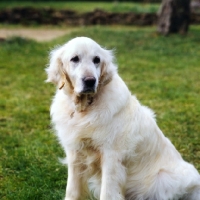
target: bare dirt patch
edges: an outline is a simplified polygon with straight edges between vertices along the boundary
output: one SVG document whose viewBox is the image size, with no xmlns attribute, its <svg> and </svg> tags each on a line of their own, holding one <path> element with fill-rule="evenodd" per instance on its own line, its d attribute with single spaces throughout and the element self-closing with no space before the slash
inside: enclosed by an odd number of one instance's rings
<svg viewBox="0 0 200 200">
<path fill-rule="evenodd" d="M 70 30 L 66 29 L 62 30 L 58 29 L 59 30 L 53 29 L 41 29 L 23 28 L 11 29 L 1 28 L 0 31 L 0 37 L 1 39 L 5 39 L 9 37 L 17 36 L 30 39 L 33 39 L 40 42 L 45 41 L 49 41 L 61 36 L 63 36 L 70 33 L 72 31 L 69 29 Z"/>
</svg>

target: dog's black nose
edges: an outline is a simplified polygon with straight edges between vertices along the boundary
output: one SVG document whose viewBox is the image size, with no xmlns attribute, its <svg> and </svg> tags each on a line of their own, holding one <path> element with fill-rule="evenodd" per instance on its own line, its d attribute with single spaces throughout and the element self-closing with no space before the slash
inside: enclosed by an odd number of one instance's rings
<svg viewBox="0 0 200 200">
<path fill-rule="evenodd" d="M 85 87 L 89 88 L 93 88 L 95 85 L 96 81 L 95 77 L 85 77 L 83 80 Z"/>
</svg>

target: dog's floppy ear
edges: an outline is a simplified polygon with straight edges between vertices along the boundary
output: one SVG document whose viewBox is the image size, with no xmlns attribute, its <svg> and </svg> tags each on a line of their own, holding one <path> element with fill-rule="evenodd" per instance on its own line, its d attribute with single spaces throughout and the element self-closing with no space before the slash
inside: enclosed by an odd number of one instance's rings
<svg viewBox="0 0 200 200">
<path fill-rule="evenodd" d="M 100 82 L 99 80 L 100 86 L 103 86 L 109 83 L 112 79 L 113 75 L 117 72 L 117 68 L 115 64 L 114 63 L 114 56 L 112 51 L 110 50 L 108 50 L 104 49 L 104 53 L 103 64 L 101 69 Z"/>
<path fill-rule="evenodd" d="M 60 89 L 64 86 L 65 82 L 65 75 L 63 71 L 63 64 L 61 58 L 63 51 L 62 47 L 59 47 L 50 52 L 50 60 L 49 65 L 45 70 L 47 74 L 48 78 L 47 78 L 46 82 L 51 82 L 57 85 L 59 88 Z"/>
</svg>

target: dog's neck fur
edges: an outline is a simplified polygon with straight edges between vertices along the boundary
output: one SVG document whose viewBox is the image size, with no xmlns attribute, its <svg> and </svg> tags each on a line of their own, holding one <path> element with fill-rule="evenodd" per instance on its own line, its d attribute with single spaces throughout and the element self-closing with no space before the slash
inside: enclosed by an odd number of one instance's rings
<svg viewBox="0 0 200 200">
<path fill-rule="evenodd" d="M 78 112 L 82 112 L 86 110 L 88 106 L 89 106 L 93 103 L 95 96 L 95 94 L 83 94 L 79 95 L 74 95 L 74 99 L 73 101 L 75 105 L 75 110 Z"/>
</svg>

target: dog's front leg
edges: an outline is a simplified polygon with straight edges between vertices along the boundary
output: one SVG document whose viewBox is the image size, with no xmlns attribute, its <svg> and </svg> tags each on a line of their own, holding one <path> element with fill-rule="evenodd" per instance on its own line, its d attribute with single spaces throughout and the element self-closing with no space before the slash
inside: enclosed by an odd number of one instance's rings
<svg viewBox="0 0 200 200">
<path fill-rule="evenodd" d="M 126 172 L 125 168 L 122 163 L 122 159 L 120 155 L 117 152 L 109 150 L 104 152 L 103 153 L 101 162 L 102 164 L 102 180 L 101 187 L 100 200 L 125 200 L 124 193 L 126 178 Z"/>
<path fill-rule="evenodd" d="M 80 200 L 82 197 L 82 185 L 80 165 L 79 155 L 78 152 L 74 151 L 68 151 L 67 153 L 68 171 L 68 178 L 67 182 L 66 195 L 65 200 Z"/>
</svg>

